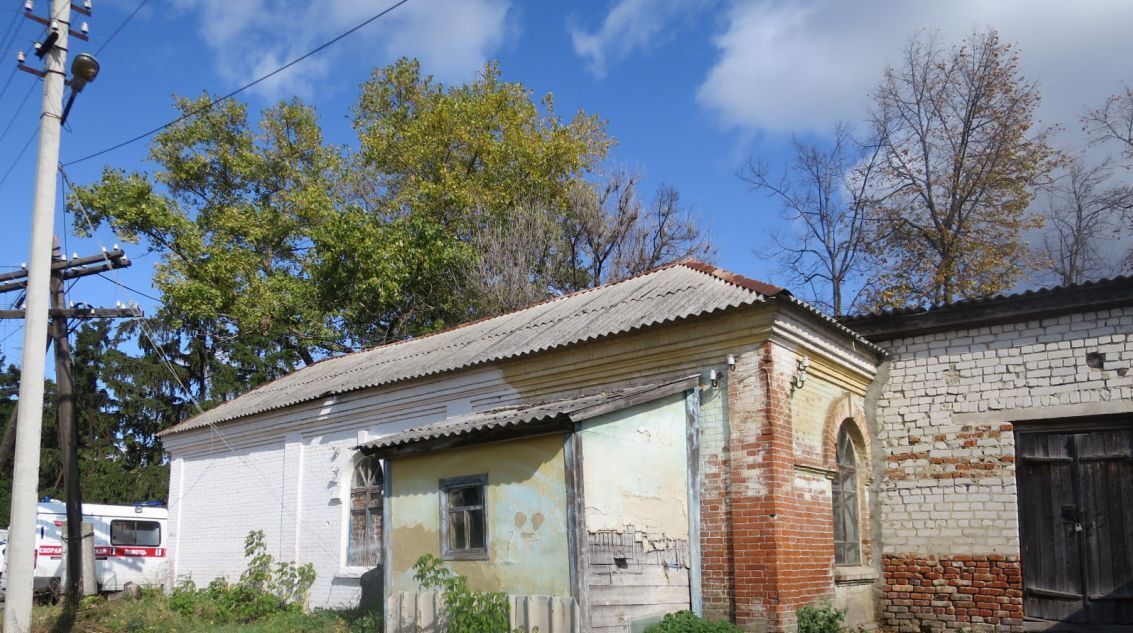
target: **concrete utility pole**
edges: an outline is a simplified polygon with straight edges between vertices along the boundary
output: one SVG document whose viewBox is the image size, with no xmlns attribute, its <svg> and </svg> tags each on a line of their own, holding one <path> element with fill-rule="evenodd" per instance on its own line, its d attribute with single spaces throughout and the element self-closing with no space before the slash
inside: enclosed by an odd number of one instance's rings
<svg viewBox="0 0 1133 633">
<path fill-rule="evenodd" d="M 29 250 L 29 265 L 20 388 L 18 408 L 7 569 L 7 586 L 3 630 L 7 633 L 26 633 L 30 631 L 36 547 L 35 537 L 46 358 L 38 350 L 47 336 L 53 228 L 56 199 L 58 164 L 68 39 L 70 27 L 71 0 L 52 0 L 48 21 L 54 43 L 46 54 L 31 240 Z"/>
</svg>

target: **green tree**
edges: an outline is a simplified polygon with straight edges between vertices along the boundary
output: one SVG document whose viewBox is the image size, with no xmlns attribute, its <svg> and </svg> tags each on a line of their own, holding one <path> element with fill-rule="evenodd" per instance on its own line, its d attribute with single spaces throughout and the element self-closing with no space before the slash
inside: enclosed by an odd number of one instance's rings
<svg viewBox="0 0 1133 633">
<path fill-rule="evenodd" d="M 470 84 L 447 87 L 423 74 L 417 61 L 403 59 L 390 66 L 376 70 L 365 84 L 354 110 L 354 126 L 361 144 L 344 179 L 348 208 L 317 231 L 314 270 L 319 302 L 341 319 L 341 327 L 356 343 L 367 345 L 424 333 L 478 316 L 476 298 L 460 292 L 482 254 L 474 243 L 477 236 L 511 217 L 521 207 L 536 207 L 560 212 L 569 206 L 571 190 L 603 159 L 611 143 L 599 118 L 580 111 L 566 122 L 556 114 L 551 94 L 537 101 L 524 85 L 502 81 L 498 66 L 490 62 Z"/>
<path fill-rule="evenodd" d="M 946 303 L 961 298 L 992 294 L 1010 287 L 1029 261 L 1023 232 L 1041 225 L 1041 218 L 1027 211 L 1037 185 L 1043 183 L 1058 161 L 1048 142 L 1049 130 L 1037 128 L 1034 116 L 1040 96 L 1035 84 L 1020 74 L 1018 51 L 992 31 L 971 33 L 960 45 L 945 49 L 932 33 L 911 40 L 897 65 L 889 68 L 873 96 L 873 128 L 882 153 L 877 185 L 889 194 L 884 203 L 871 208 L 866 241 L 880 269 L 867 293 L 873 306 Z"/>
<path fill-rule="evenodd" d="M 314 110 L 295 100 L 265 110 L 257 126 L 250 121 L 245 105 L 230 100 L 206 109 L 210 96 L 175 101 L 179 112 L 193 115 L 155 136 L 150 148 L 151 174 L 107 169 L 99 182 L 76 190 L 69 203 L 84 208 L 96 227 L 109 223 L 126 240 L 143 241 L 162 256 L 154 277 L 165 303 L 157 315 L 196 399 L 212 404 L 320 357 L 432 331 L 478 315 L 457 292 L 478 254 L 470 242 L 477 231 L 520 205 L 535 202 L 560 209 L 573 185 L 604 155 L 610 143 L 601 120 L 581 112 L 565 123 L 555 113 L 550 95 L 537 102 L 523 85 L 503 81 L 491 63 L 469 84 L 447 87 L 422 74 L 416 61 L 403 60 L 377 71 L 363 86 L 353 114 L 360 144 L 354 150 L 325 143 Z"/>
</svg>

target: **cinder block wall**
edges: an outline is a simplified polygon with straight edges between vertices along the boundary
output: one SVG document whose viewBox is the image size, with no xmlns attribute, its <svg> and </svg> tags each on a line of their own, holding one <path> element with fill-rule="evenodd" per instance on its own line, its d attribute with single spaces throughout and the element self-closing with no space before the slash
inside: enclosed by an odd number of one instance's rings
<svg viewBox="0 0 1133 633">
<path fill-rule="evenodd" d="M 1133 399 L 1133 307 L 910 337 L 883 343 L 892 353 L 887 380 L 879 391 L 874 414 L 887 462 L 880 488 L 884 575 L 882 625 L 891 630 L 914 632 L 944 629 L 1022 630 L 1023 610 L 1013 428 L 1010 420 L 1087 415 L 1104 411 L 1106 404 Z M 1090 352 L 1105 353 L 1104 369 L 1088 368 L 1085 355 Z"/>
</svg>

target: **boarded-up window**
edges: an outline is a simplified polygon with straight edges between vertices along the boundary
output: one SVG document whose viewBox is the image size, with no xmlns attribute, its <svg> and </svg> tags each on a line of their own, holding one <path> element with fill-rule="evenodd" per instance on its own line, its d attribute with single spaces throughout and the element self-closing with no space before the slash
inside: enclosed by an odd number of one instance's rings
<svg viewBox="0 0 1133 633">
<path fill-rule="evenodd" d="M 854 444 L 844 424 L 837 437 L 837 472 L 833 487 L 833 498 L 835 561 L 836 565 L 856 565 L 861 563 L 857 461 Z"/>
<path fill-rule="evenodd" d="M 445 559 L 472 560 L 484 560 L 488 559 L 487 548 L 487 530 L 486 475 L 479 475 L 441 480 L 442 554 Z"/>
<path fill-rule="evenodd" d="M 348 548 L 347 565 L 352 566 L 373 567 L 381 563 L 383 488 L 383 478 L 381 462 L 377 457 L 366 457 L 358 462 L 353 474 L 350 495 L 350 527 Z"/>
</svg>

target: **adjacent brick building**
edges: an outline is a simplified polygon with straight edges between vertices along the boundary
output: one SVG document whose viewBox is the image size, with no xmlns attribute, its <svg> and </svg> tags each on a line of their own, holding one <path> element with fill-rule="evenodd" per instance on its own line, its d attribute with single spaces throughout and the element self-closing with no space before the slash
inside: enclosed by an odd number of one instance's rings
<svg viewBox="0 0 1133 633">
<path fill-rule="evenodd" d="M 1133 625 L 1133 363 L 1133 279 L 1118 279 L 1091 284 L 960 303 L 928 311 L 909 311 L 848 320 L 846 324 L 886 348 L 888 355 L 871 390 L 867 415 L 875 424 L 879 448 L 875 487 L 882 547 L 881 626 L 898 631 L 989 628 L 1021 631 L 1025 618 L 1067 620 L 1081 624 Z M 1065 469 L 1082 468 L 1067 456 L 1063 462 L 1045 447 L 1042 456 L 1018 449 L 1017 438 L 1089 441 L 1104 436 L 1109 443 L 1106 472 L 1072 474 L 1057 504 L 1035 498 L 1049 493 L 1047 464 L 1066 464 Z M 1089 498 L 1075 500 L 1074 488 L 1090 477 L 1113 506 L 1087 513 L 1077 523 L 1063 519 L 1063 511 L 1091 504 Z M 1021 472 L 1020 462 L 1029 459 L 1035 465 Z"/>
</svg>

